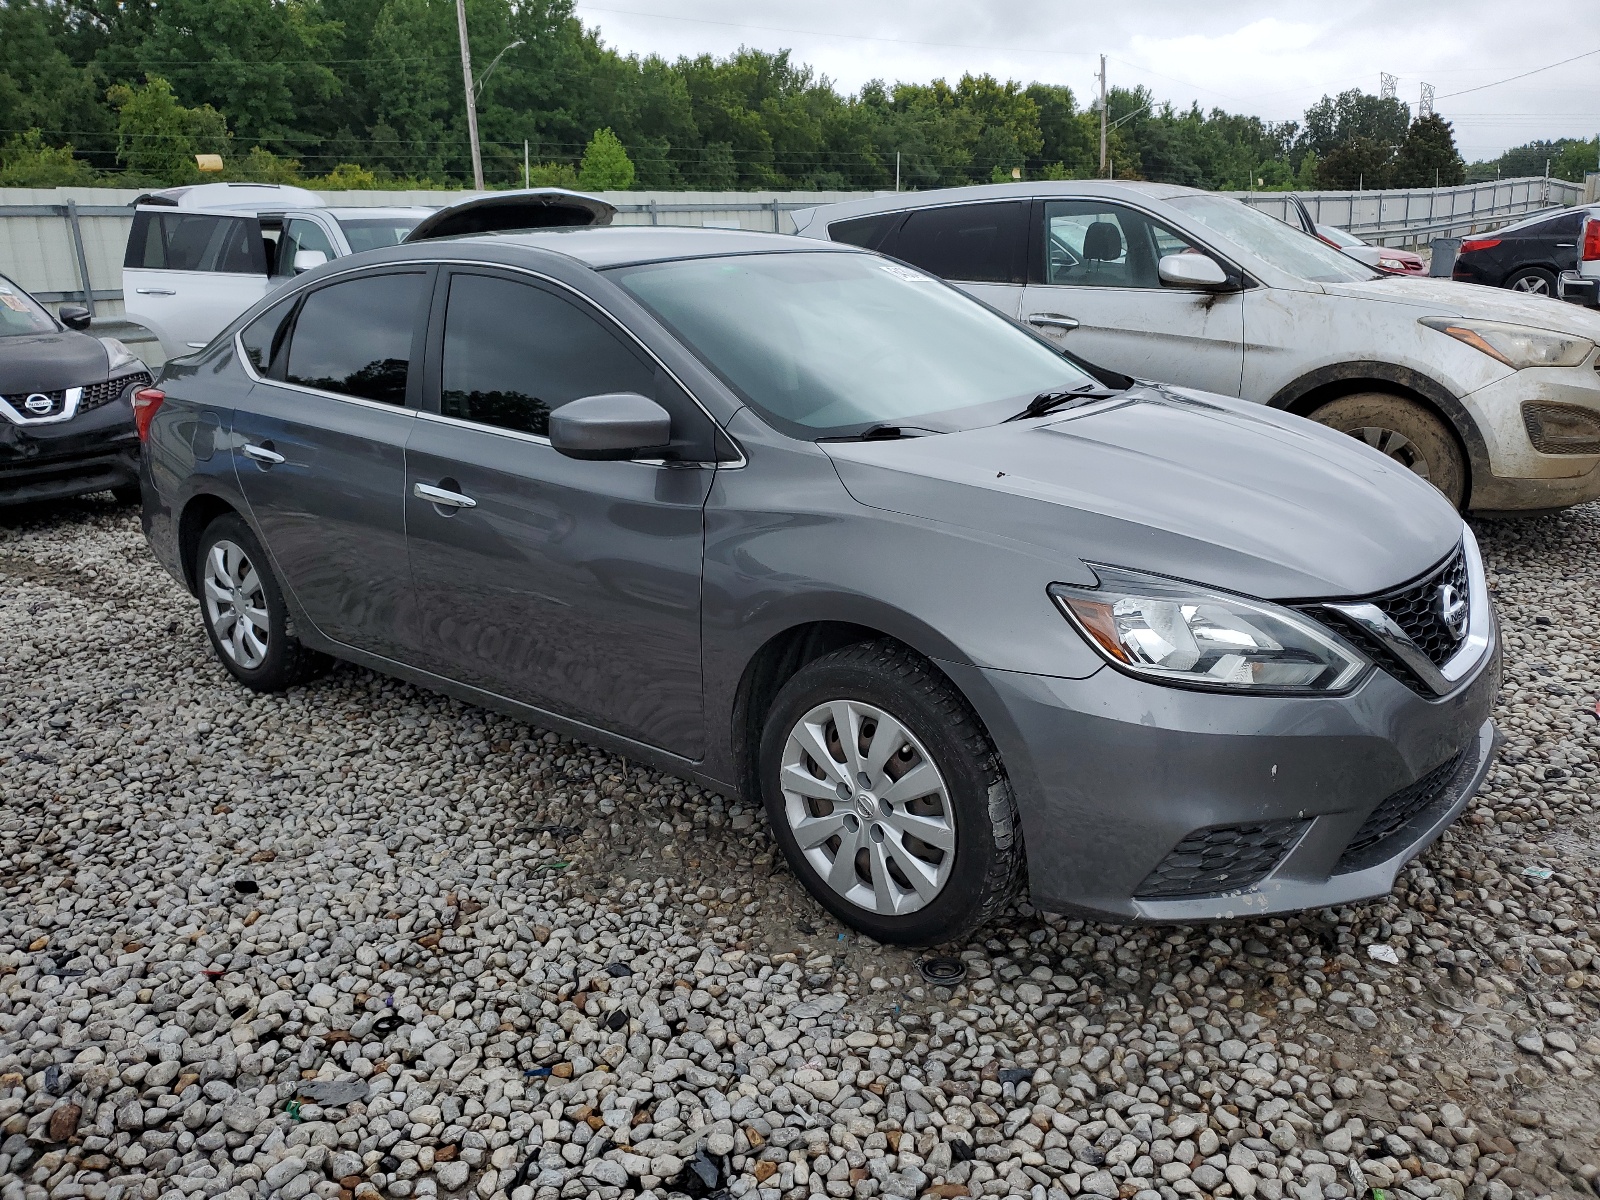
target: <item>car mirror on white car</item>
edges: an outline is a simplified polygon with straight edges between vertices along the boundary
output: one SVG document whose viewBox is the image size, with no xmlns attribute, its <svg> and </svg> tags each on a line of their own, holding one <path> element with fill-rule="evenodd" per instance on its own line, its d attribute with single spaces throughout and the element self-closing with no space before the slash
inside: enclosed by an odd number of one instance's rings
<svg viewBox="0 0 1600 1200">
<path fill-rule="evenodd" d="M 671 419 L 666 409 L 653 400 L 637 393 L 621 392 L 588 396 L 571 401 L 550 413 L 548 430 L 551 447 L 568 457 L 593 460 L 624 460 L 666 451 L 671 438 Z"/>
<path fill-rule="evenodd" d="M 308 271 L 324 264 L 328 261 L 328 255 L 323 250 L 309 249 L 301 249 L 296 251 L 293 261 L 293 268 L 296 274 Z"/>
<path fill-rule="evenodd" d="M 1164 285 L 1183 287 L 1198 287 L 1209 288 L 1227 286 L 1228 280 L 1226 272 L 1214 259 L 1199 253 L 1168 254 L 1160 259 L 1158 267 L 1159 278 Z"/>
</svg>

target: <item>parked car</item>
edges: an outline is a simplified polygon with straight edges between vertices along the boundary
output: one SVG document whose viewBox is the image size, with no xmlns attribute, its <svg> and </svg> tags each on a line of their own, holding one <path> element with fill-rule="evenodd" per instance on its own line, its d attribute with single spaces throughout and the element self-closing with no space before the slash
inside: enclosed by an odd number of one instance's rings
<svg viewBox="0 0 1600 1200">
<path fill-rule="evenodd" d="M 1316 236 L 1342 252 L 1382 272 L 1397 274 L 1427 275 L 1429 265 L 1419 254 L 1397 247 L 1373 246 L 1345 230 L 1332 226 L 1318 224 L 1315 228 Z"/>
<path fill-rule="evenodd" d="M 609 223 L 614 207 L 596 198 L 554 187 L 476 196 L 441 209 L 325 206 L 315 193 L 287 186 L 221 183 L 176 188 L 144 194 L 137 199 L 124 262 L 123 289 L 127 318 L 156 334 L 167 357 L 181 357 L 205 346 L 226 324 L 264 294 L 311 267 L 358 252 L 401 244 L 414 234 L 420 238 L 499 229 Z"/>
<path fill-rule="evenodd" d="M 59 320 L 12 280 L 0 275 L 0 505 L 11 505 L 110 490 L 121 503 L 138 500 L 138 444 L 130 409 L 132 394 L 152 381 L 145 364 L 116 339 L 89 336 L 90 313 L 79 306 L 62 306 Z"/>
<path fill-rule="evenodd" d="M 1378 894 L 1467 804 L 1491 760 L 1498 654 L 1495 619 L 1474 537 L 1437 491 L 1391 460 L 1331 430 L 1239 400 L 1135 382 L 1092 367 L 925 273 L 857 249 L 769 234 L 640 227 L 489 236 L 403 246 L 310 270 L 141 393 L 146 533 L 159 560 L 196 596 L 217 660 L 246 687 L 272 691 L 311 677 L 334 655 L 556 729 L 764 806 L 790 865 L 825 907 L 880 940 L 926 944 L 958 936 L 996 913 L 1025 871 L 1035 904 L 1134 920 L 1205 920 L 1335 905 Z"/>
<path fill-rule="evenodd" d="M 1579 235 L 1586 216 L 1600 212 L 1600 207 L 1549 209 L 1495 231 L 1463 239 L 1451 275 L 1455 280 L 1511 289 L 1543 297 L 1556 297 L 1558 276 L 1577 267 Z"/>
<path fill-rule="evenodd" d="M 1600 212 L 1590 212 L 1586 216 L 1580 231 L 1578 248 L 1579 260 L 1575 269 L 1563 272 L 1558 278 L 1558 295 L 1560 299 L 1592 308 L 1600 308 Z"/>
<path fill-rule="evenodd" d="M 1121 373 L 1237 396 L 1313 419 L 1366 441 L 1431 481 L 1461 508 L 1482 511 L 1549 510 L 1600 497 L 1600 375 L 1595 369 L 1600 318 L 1577 308 L 1440 280 L 1379 274 L 1299 230 L 1232 199 L 1183 187 L 1139 182 L 1069 181 L 1003 185 L 890 195 L 795 213 L 801 235 L 867 246 L 954 281 L 1007 315 L 1031 324 L 1083 359 Z M 1547 431 L 1555 425 L 1586 434 L 1554 440 Z"/>
</svg>

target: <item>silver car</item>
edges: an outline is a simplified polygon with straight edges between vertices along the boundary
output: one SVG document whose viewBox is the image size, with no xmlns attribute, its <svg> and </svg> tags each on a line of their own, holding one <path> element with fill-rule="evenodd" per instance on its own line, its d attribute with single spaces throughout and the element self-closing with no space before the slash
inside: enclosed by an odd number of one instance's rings
<svg viewBox="0 0 1600 1200">
<path fill-rule="evenodd" d="M 838 918 L 886 942 L 937 943 L 981 925 L 1025 880 L 1035 905 L 1152 922 L 1257 915 L 1373 897 L 1459 813 L 1488 770 L 1498 658 L 1496 625 L 1474 537 L 1435 489 L 1385 456 L 1319 425 L 1233 399 L 1149 385 L 1090 366 L 933 277 L 866 251 L 766 234 L 637 227 L 491 235 L 397 247 L 307 271 L 137 396 L 148 541 L 193 595 L 220 663 L 248 688 L 281 690 L 345 659 L 555 729 L 763 806 L 792 869 Z"/>
<path fill-rule="evenodd" d="M 799 233 L 876 249 L 950 280 L 1089 361 L 1126 374 L 1236 396 L 1310 418 L 1367 442 L 1431 482 L 1462 510 L 1545 511 L 1600 498 L 1600 315 L 1532 296 L 1375 271 L 1325 243 L 1234 199 L 1183 187 L 1139 182 L 1069 181 L 1002 185 L 884 196 L 796 213 Z"/>
</svg>

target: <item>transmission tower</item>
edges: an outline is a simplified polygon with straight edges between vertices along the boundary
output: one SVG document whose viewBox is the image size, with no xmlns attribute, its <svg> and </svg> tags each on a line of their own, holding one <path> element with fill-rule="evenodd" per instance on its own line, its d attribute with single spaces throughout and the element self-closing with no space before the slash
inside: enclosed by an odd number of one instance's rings
<svg viewBox="0 0 1600 1200">
<path fill-rule="evenodd" d="M 1380 98 L 1388 100 L 1397 99 L 1397 76 L 1384 72 L 1380 72 Z"/>
<path fill-rule="evenodd" d="M 1434 114 L 1434 100 L 1435 90 L 1434 85 L 1423 82 L 1420 86 L 1420 96 L 1417 115 L 1419 119 L 1429 117 Z"/>
</svg>

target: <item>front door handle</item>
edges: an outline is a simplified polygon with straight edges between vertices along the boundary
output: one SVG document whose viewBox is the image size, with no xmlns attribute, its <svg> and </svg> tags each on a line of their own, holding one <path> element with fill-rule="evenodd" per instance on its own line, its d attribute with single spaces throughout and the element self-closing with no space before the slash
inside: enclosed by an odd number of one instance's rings
<svg viewBox="0 0 1600 1200">
<path fill-rule="evenodd" d="M 135 288 L 136 293 L 142 295 L 173 296 L 177 294 L 175 290 L 171 289 L 155 288 Z"/>
<path fill-rule="evenodd" d="M 1079 321 L 1063 314 L 1051 313 L 1038 313 L 1027 318 L 1029 324 L 1041 328 L 1051 328 L 1069 331 L 1079 327 Z"/>
<path fill-rule="evenodd" d="M 443 488 L 418 482 L 414 485 L 413 492 L 416 497 L 437 505 L 462 509 L 468 509 L 476 507 L 477 502 L 469 496 Z"/>
<path fill-rule="evenodd" d="M 245 455 L 255 461 L 268 466 L 281 464 L 285 461 L 285 457 L 266 446 L 244 443 L 241 448 Z"/>
</svg>

